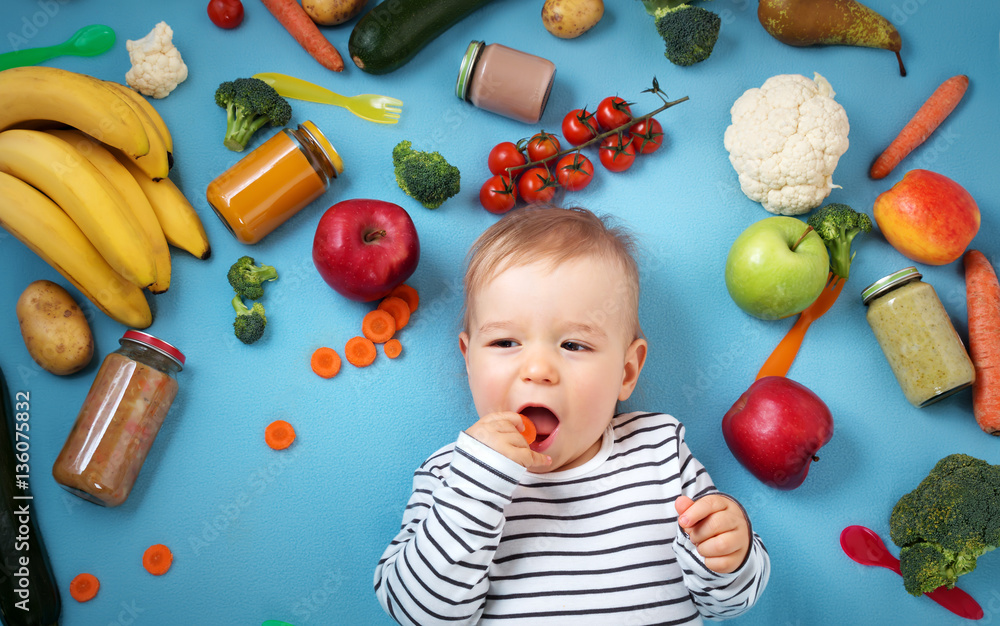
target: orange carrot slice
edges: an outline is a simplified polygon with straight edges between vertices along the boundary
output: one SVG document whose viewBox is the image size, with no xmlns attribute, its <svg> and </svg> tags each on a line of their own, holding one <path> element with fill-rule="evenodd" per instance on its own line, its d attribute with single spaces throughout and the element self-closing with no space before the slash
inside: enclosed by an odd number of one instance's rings
<svg viewBox="0 0 1000 626">
<path fill-rule="evenodd" d="M 419 294 L 417 290 L 411 286 L 404 283 L 397 286 L 386 297 L 398 297 L 405 301 L 409 309 L 411 314 L 416 311 L 419 305 Z"/>
<path fill-rule="evenodd" d="M 287 448 L 294 442 L 296 435 L 294 428 L 290 423 L 284 420 L 275 420 L 268 425 L 265 430 L 265 440 L 268 446 L 276 450 L 282 450 Z"/>
<path fill-rule="evenodd" d="M 155 544 L 146 549 L 143 555 L 142 562 L 145 569 L 150 573 L 157 576 L 165 574 L 171 566 L 172 562 L 172 554 L 169 548 L 162 544 Z"/>
<path fill-rule="evenodd" d="M 530 419 L 523 415 L 520 415 L 525 428 L 524 429 L 521 434 L 529 445 L 536 439 L 537 433 L 536 427 Z"/>
<path fill-rule="evenodd" d="M 331 378 L 335 376 L 339 373 L 341 365 L 341 358 L 332 348 L 326 347 L 321 347 L 314 351 L 310 361 L 311 369 L 318 375 L 324 378 Z"/>
<path fill-rule="evenodd" d="M 397 358 L 401 353 L 402 348 L 399 339 L 391 339 L 383 344 L 383 349 L 386 356 L 391 359 Z"/>
<path fill-rule="evenodd" d="M 383 309 L 378 309 L 368 312 L 364 317 L 362 323 L 362 329 L 363 335 L 374 343 L 384 343 L 391 339 L 396 330 L 396 321 L 391 313 Z"/>
<path fill-rule="evenodd" d="M 80 573 L 70 582 L 70 593 L 71 597 L 81 603 L 91 600 L 97 595 L 100 585 L 99 581 L 94 575 L 87 573 Z"/>
<path fill-rule="evenodd" d="M 350 338 L 345 347 L 345 356 L 348 362 L 357 367 L 365 367 L 373 363 L 376 356 L 376 349 L 374 344 L 369 338 L 358 336 Z"/>
<path fill-rule="evenodd" d="M 393 296 L 388 296 L 380 302 L 377 308 L 389 312 L 395 320 L 396 326 L 396 330 L 399 330 L 406 326 L 410 317 L 410 309 L 405 300 L 401 298 Z"/>
</svg>

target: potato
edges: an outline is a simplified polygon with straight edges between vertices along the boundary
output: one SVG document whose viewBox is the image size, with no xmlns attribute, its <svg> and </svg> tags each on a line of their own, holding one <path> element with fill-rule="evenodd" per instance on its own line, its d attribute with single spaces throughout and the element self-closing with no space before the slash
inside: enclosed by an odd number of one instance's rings
<svg viewBox="0 0 1000 626">
<path fill-rule="evenodd" d="M 366 0 L 302 0 L 302 7 L 314 22 L 321 25 L 337 25 L 345 22 L 357 15 L 366 4 Z"/>
<path fill-rule="evenodd" d="M 569 39 L 578 37 L 596 25 L 602 18 L 604 11 L 603 0 L 546 0 L 542 9 L 542 19 L 544 27 L 553 35 L 560 38 Z"/>
<path fill-rule="evenodd" d="M 30 355 L 43 369 L 57 375 L 67 375 L 79 371 L 89 363 L 93 355 L 94 347 L 92 332 L 86 319 L 72 296 L 61 286 L 46 280 L 38 280 L 33 282 L 23 291 L 16 304 L 16 313 L 23 339 Z"/>
</svg>

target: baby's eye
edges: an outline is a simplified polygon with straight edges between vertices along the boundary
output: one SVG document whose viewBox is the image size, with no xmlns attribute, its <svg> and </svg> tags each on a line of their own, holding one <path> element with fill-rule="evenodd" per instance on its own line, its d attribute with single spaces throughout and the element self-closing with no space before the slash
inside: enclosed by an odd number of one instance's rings
<svg viewBox="0 0 1000 626">
<path fill-rule="evenodd" d="M 489 342 L 489 346 L 501 348 L 509 348 L 515 346 L 515 341 L 508 339 L 500 339 Z"/>
<path fill-rule="evenodd" d="M 562 343 L 562 348 L 563 348 L 569 351 L 585 351 L 590 349 L 587 346 L 573 341 L 567 341 Z"/>
</svg>

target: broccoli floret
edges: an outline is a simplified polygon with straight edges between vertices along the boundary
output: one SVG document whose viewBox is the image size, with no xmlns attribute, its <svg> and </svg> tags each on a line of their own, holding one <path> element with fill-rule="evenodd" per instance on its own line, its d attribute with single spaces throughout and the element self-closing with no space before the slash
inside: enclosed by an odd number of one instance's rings
<svg viewBox="0 0 1000 626">
<path fill-rule="evenodd" d="M 849 278 L 849 271 L 854 255 L 851 250 L 851 244 L 856 235 L 862 232 L 869 233 L 873 227 L 871 219 L 865 213 L 860 213 L 845 204 L 833 203 L 819 209 L 809 218 L 807 222 L 823 240 L 829 250 L 830 268 L 833 273 L 845 280 Z"/>
<path fill-rule="evenodd" d="M 262 282 L 267 281 L 277 280 L 278 275 L 275 267 L 268 265 L 256 265 L 255 260 L 249 256 L 242 256 L 230 267 L 227 276 L 229 282 L 239 296 L 253 300 L 260 299 L 264 294 Z"/>
<path fill-rule="evenodd" d="M 707 59 L 710 55 L 718 39 L 722 19 L 712 11 L 686 4 L 681 4 L 675 7 L 660 7 L 653 12 L 657 31 L 666 43 L 665 57 L 673 63 L 681 66 L 689 66 Z"/>
<path fill-rule="evenodd" d="M 396 181 L 403 191 L 429 209 L 436 209 L 446 200 L 460 192 L 460 172 L 458 168 L 450 164 L 437 152 L 414 151 L 410 141 L 402 141 L 394 147 L 392 154 Z"/>
<path fill-rule="evenodd" d="M 262 303 L 256 302 L 249 309 L 243 302 L 238 294 L 232 301 L 233 307 L 237 314 L 233 325 L 236 337 L 245 344 L 251 344 L 257 341 L 263 336 L 267 321 Z"/>
<path fill-rule="evenodd" d="M 248 142 L 257 130 L 269 123 L 273 126 L 283 126 L 289 122 L 292 110 L 290 105 L 276 90 L 263 80 L 255 78 L 240 78 L 221 83 L 215 93 L 216 104 L 227 110 L 227 127 L 223 144 L 229 149 L 238 152 L 244 150 Z"/>
<path fill-rule="evenodd" d="M 965 454 L 952 454 L 940 460 L 916 489 L 900 498 L 890 515 L 890 538 L 900 549 L 900 566 L 906 591 L 914 595 L 921 595 L 944 585 L 952 588 L 959 577 L 976 569 L 977 557 L 1000 546 L 1000 465 L 991 465 L 987 462 Z"/>
</svg>

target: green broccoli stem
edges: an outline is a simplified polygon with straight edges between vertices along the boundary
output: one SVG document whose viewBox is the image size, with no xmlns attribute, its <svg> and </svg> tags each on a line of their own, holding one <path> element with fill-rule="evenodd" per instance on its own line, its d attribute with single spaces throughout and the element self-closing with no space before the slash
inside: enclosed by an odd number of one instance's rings
<svg viewBox="0 0 1000 626">
<path fill-rule="evenodd" d="M 230 105 L 227 109 L 227 131 L 223 144 L 232 151 L 242 151 L 254 133 L 270 120 L 267 116 L 257 116 L 253 117 L 239 113 L 234 105 Z"/>
<path fill-rule="evenodd" d="M 664 103 L 661 107 L 641 116 L 636 117 L 621 125 L 602 133 L 587 141 L 572 148 L 560 151 L 554 155 L 543 160 L 529 161 L 523 164 L 506 168 L 509 179 L 513 172 L 550 162 L 555 162 L 564 156 L 575 153 L 580 153 L 581 149 L 598 142 L 612 135 L 626 132 L 629 127 L 651 118 L 669 108 L 688 100 L 688 96 L 672 101 L 667 102 L 665 93 L 661 91 L 654 77 L 653 87 L 643 91 L 655 93 Z"/>
</svg>

